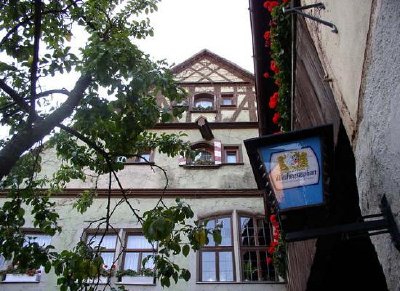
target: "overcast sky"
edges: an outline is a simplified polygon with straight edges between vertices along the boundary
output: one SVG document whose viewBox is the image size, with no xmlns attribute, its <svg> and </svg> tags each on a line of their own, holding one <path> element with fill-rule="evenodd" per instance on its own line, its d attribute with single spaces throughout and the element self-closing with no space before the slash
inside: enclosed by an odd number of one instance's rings
<svg viewBox="0 0 400 291">
<path fill-rule="evenodd" d="M 235 63 L 248 71 L 253 72 L 252 44 L 249 13 L 248 7 L 249 5 L 249 0 L 163 0 L 158 4 L 159 10 L 151 16 L 151 22 L 154 28 L 155 36 L 139 42 L 139 46 L 146 52 L 158 59 L 167 59 L 168 62 L 177 64 L 185 60 L 205 48 Z"/>
</svg>

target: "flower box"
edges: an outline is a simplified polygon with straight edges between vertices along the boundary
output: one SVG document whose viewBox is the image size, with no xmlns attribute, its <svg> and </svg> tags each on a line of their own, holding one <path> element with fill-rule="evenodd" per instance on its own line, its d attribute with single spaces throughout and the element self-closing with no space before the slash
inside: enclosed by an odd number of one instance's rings
<svg viewBox="0 0 400 291">
<path fill-rule="evenodd" d="M 149 285 L 154 284 L 154 277 L 152 276 L 122 276 L 121 279 L 120 283 L 125 284 L 132 284 L 145 285 Z"/>
<path fill-rule="evenodd" d="M 37 274 L 32 276 L 25 274 L 6 274 L 4 279 L 3 282 L 39 282 L 40 280 L 40 275 Z"/>
</svg>

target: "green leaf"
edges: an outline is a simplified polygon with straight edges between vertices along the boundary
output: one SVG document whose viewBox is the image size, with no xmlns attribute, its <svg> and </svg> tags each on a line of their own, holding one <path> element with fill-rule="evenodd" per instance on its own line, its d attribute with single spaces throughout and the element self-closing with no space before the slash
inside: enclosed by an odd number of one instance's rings
<svg viewBox="0 0 400 291">
<path fill-rule="evenodd" d="M 190 246 L 186 244 L 182 247 L 182 254 L 186 257 L 187 257 L 190 251 Z"/>
</svg>

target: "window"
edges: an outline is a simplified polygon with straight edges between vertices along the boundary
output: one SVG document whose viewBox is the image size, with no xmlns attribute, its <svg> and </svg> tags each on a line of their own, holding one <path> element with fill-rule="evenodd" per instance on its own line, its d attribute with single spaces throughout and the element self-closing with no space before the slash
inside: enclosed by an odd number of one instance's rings
<svg viewBox="0 0 400 291">
<path fill-rule="evenodd" d="M 240 239 L 242 275 L 242 280 L 247 281 L 268 281 L 275 280 L 275 273 L 272 266 L 268 266 L 265 259 L 267 255 L 266 250 L 271 241 L 271 231 L 267 222 L 263 218 L 259 218 L 247 216 L 240 216 Z"/>
<path fill-rule="evenodd" d="M 192 148 L 195 152 L 195 157 L 194 155 L 193 159 L 189 159 L 187 160 L 187 164 L 192 165 L 214 165 L 214 147 L 211 145 L 207 143 L 199 143 L 194 145 L 193 144 Z"/>
<path fill-rule="evenodd" d="M 194 99 L 193 108 L 195 110 L 205 111 L 203 110 L 213 110 L 214 108 L 214 95 L 207 93 L 202 93 L 194 95 Z"/>
<path fill-rule="evenodd" d="M 87 237 L 87 244 L 96 249 L 100 249 L 100 254 L 103 259 L 104 265 L 108 268 L 112 266 L 114 262 L 115 252 L 116 251 L 117 235 L 115 234 L 105 234 L 103 238 L 103 234 L 89 234 Z"/>
<path fill-rule="evenodd" d="M 137 156 L 126 159 L 125 163 L 128 164 L 142 164 L 153 163 L 154 161 L 154 151 L 150 150 L 148 150 L 143 152 Z"/>
<path fill-rule="evenodd" d="M 209 244 L 202 249 L 200 253 L 200 281 L 211 282 L 215 282 L 234 281 L 235 278 L 234 273 L 234 264 L 233 245 L 231 221 L 231 217 L 219 217 L 208 221 L 207 228 L 213 228 L 218 224 L 222 225 L 221 233 L 222 237 L 222 240 L 220 244 L 216 244 L 213 240 L 212 236 L 209 236 Z"/>
<path fill-rule="evenodd" d="M 124 259 L 123 270 L 133 270 L 139 273 L 145 269 L 153 271 L 154 265 L 152 258 L 150 256 L 154 255 L 155 251 L 153 247 L 142 234 L 128 234 L 126 238 L 126 245 L 124 253 Z M 145 258 L 148 258 L 144 268 L 142 263 Z"/>
<path fill-rule="evenodd" d="M 101 230 L 94 234 L 89 232 L 86 237 L 86 242 L 93 248 L 98 250 L 104 262 L 103 269 L 99 281 L 100 284 L 105 284 L 108 282 L 110 273 L 116 277 L 112 280 L 118 280 L 119 283 L 126 284 L 130 284 L 151 285 L 155 284 L 154 264 L 153 260 L 150 256 L 154 255 L 156 251 L 154 247 L 149 243 L 142 233 L 129 231 L 125 229 L 120 229 L 115 233 L 105 234 Z M 93 278 L 91 282 L 96 283 L 98 278 Z M 142 263 L 146 258 L 147 261 L 143 267 Z"/>
<path fill-rule="evenodd" d="M 234 107 L 236 106 L 234 96 L 233 94 L 221 94 L 221 107 Z"/>
<path fill-rule="evenodd" d="M 45 268 L 41 267 L 37 270 L 33 269 L 26 270 L 25 273 L 14 274 L 10 273 L 5 275 L 3 282 L 39 282 L 43 273 Z M 40 233 L 34 232 L 26 232 L 24 236 L 25 240 L 24 242 L 24 246 L 34 243 L 38 244 L 39 247 L 45 247 L 51 244 L 51 236 Z M 7 264 L 7 261 L 5 261 L 3 256 L 0 255 L 0 267 L 4 268 Z"/>
<path fill-rule="evenodd" d="M 222 224 L 221 232 L 222 236 L 222 240 L 221 244 L 216 244 L 210 235 L 209 239 L 210 243 L 202 248 L 199 252 L 198 258 L 199 268 L 199 281 L 204 282 L 230 282 L 234 281 L 249 282 L 259 281 L 257 282 L 276 281 L 277 277 L 272 266 L 266 264 L 267 250 L 271 240 L 271 233 L 269 225 L 262 217 L 247 215 L 241 215 L 235 212 L 228 216 L 224 215 L 205 219 L 207 222 L 207 228 L 213 228 L 218 224 Z M 232 221 L 238 221 L 237 228 L 233 227 Z M 238 253 L 238 257 L 234 256 Z"/>
<path fill-rule="evenodd" d="M 234 164 L 241 163 L 241 158 L 240 153 L 239 146 L 224 146 L 223 152 L 224 158 L 224 163 L 229 164 Z"/>
</svg>

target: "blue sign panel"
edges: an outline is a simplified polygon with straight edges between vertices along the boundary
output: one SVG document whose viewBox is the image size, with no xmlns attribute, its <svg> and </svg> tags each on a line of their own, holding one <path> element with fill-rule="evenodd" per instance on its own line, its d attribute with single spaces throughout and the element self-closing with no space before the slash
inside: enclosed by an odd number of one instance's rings
<svg viewBox="0 0 400 291">
<path fill-rule="evenodd" d="M 317 205 L 323 203 L 323 172 L 321 150 L 321 142 L 319 137 L 311 137 L 289 142 L 284 142 L 262 147 L 258 149 L 266 170 L 280 210 L 284 210 L 292 208 Z"/>
</svg>

